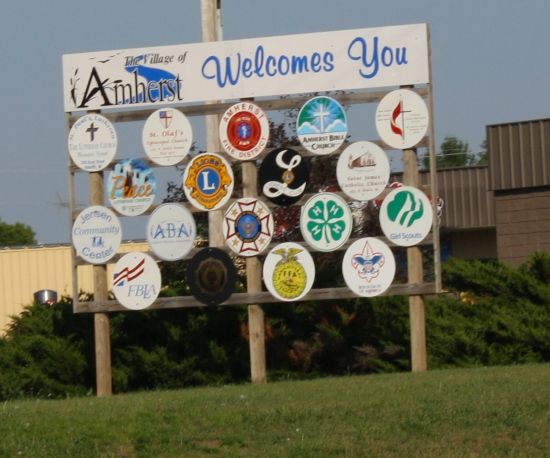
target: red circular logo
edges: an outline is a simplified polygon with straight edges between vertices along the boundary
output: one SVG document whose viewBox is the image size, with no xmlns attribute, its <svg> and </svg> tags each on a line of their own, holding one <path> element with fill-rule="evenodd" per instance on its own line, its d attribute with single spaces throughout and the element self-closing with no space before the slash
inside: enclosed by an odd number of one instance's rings
<svg viewBox="0 0 550 458">
<path fill-rule="evenodd" d="M 231 145 L 235 148 L 242 151 L 248 151 L 254 148 L 260 140 L 262 132 L 261 131 L 261 127 L 257 117 L 253 114 L 244 110 L 232 116 L 227 125 L 227 138 Z"/>
</svg>

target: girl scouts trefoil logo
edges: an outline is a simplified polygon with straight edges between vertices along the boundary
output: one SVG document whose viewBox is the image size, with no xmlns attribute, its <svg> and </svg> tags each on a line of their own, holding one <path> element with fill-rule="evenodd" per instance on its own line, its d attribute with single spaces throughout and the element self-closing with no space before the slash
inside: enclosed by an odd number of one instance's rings
<svg viewBox="0 0 550 458">
<path fill-rule="evenodd" d="M 396 244 L 402 246 L 410 246 L 415 245 L 422 241 L 430 231 L 433 219 L 433 214 L 430 201 L 423 192 L 413 187 L 403 186 L 394 190 L 388 194 L 382 203 L 380 211 L 380 223 L 383 231 L 387 238 Z"/>
<path fill-rule="evenodd" d="M 338 149 L 345 140 L 347 135 L 347 120 L 345 112 L 342 106 L 335 100 L 329 97 L 322 96 L 313 98 L 306 102 L 299 112 L 297 124 L 297 131 L 298 137 L 302 145 L 309 151 L 319 155 L 324 155 L 329 154 Z"/>
<path fill-rule="evenodd" d="M 230 166 L 225 159 L 218 155 L 213 153 L 204 153 L 195 157 L 188 165 L 184 173 L 183 182 L 185 195 L 192 204 L 199 209 L 209 211 L 221 208 L 230 198 L 233 188 L 233 174 Z"/>
</svg>

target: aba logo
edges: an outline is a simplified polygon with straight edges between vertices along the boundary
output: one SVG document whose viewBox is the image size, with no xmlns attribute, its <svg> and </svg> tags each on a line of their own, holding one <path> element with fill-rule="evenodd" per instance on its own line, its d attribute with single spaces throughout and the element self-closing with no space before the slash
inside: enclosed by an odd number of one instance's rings
<svg viewBox="0 0 550 458">
<path fill-rule="evenodd" d="M 185 222 L 169 222 L 165 221 L 161 223 L 153 226 L 150 231 L 150 236 L 155 240 L 163 240 L 184 239 L 186 240 L 191 238 L 195 235 L 193 233 L 194 231 L 190 224 L 186 224 Z"/>
</svg>

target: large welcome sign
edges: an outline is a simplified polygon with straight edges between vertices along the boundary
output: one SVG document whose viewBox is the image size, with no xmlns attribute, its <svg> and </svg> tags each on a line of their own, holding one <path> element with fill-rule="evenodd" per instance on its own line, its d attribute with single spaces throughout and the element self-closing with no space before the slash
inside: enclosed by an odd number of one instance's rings
<svg viewBox="0 0 550 458">
<path fill-rule="evenodd" d="M 427 29 L 426 24 L 408 25 L 261 38 L 171 46 L 63 55 L 64 105 L 66 112 L 120 107 L 155 106 L 180 103 L 327 91 L 429 83 L 429 67 Z"/>
</svg>

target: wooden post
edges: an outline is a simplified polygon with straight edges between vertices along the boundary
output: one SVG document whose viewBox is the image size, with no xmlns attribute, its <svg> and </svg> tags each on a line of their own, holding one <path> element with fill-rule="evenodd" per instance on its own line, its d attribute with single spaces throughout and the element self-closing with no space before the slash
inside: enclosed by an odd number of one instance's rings
<svg viewBox="0 0 550 458">
<path fill-rule="evenodd" d="M 112 392 L 111 355 L 110 334 L 110 327 L 108 314 L 104 313 L 94 313 L 94 320 L 95 349 L 96 365 L 96 391 L 98 397 L 105 396 L 110 396 Z M 93 265 L 94 292 L 94 301 L 104 301 L 108 299 L 107 271 L 105 265 Z M 91 205 L 104 205 L 104 189 L 103 172 L 93 172 L 89 174 L 90 184 L 90 199 Z"/>
<path fill-rule="evenodd" d="M 221 0 L 201 0 L 202 42 L 221 41 Z M 206 147 L 208 152 L 218 152 L 222 149 L 219 137 L 219 115 L 214 114 L 205 116 L 206 132 Z M 209 227 L 209 246 L 214 247 L 219 247 L 224 245 L 224 240 L 222 230 L 223 216 L 222 211 L 212 211 L 208 213 Z M 214 101 L 212 103 L 218 103 Z"/>
<path fill-rule="evenodd" d="M 425 371 L 427 367 L 426 333 L 425 326 L 425 309 L 422 296 L 409 296 L 410 333 L 411 347 L 411 368 L 413 372 Z M 408 247 L 407 253 L 408 283 L 423 283 L 423 267 L 422 254 L 419 247 Z M 415 149 L 403 150 L 403 163 L 404 167 L 403 178 L 404 184 L 416 187 L 419 187 L 418 161 Z"/>
<path fill-rule="evenodd" d="M 265 349 L 265 331 L 264 312 L 260 305 L 248 305 L 249 345 L 251 372 L 251 382 L 257 384 L 267 383 Z M 257 293 L 261 292 L 262 265 L 257 257 L 247 257 L 246 261 L 247 279 L 247 293 Z M 257 170 L 255 162 L 242 162 L 243 188 L 243 195 L 246 197 L 257 197 Z"/>
</svg>

